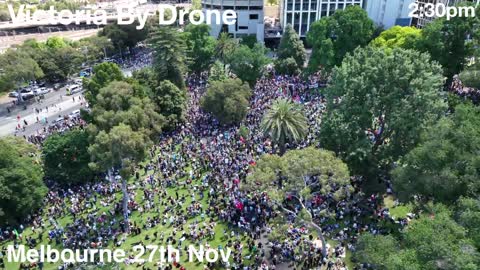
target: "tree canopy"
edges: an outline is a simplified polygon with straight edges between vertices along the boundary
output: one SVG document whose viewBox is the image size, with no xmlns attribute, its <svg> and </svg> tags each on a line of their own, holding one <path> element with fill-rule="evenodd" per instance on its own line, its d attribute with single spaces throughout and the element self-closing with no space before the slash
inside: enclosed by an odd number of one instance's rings
<svg viewBox="0 0 480 270">
<path fill-rule="evenodd" d="M 206 93 L 201 100 L 201 105 L 202 109 L 213 114 L 220 123 L 225 124 L 239 123 L 246 115 L 249 104 L 248 100 L 251 95 L 251 90 L 247 84 L 238 79 L 226 79 L 222 81 L 213 81 L 209 86 Z"/>
<path fill-rule="evenodd" d="M 276 99 L 273 103 L 270 109 L 265 114 L 262 120 L 261 127 L 264 133 L 268 135 L 273 141 L 279 144 L 280 150 L 280 154 L 284 154 L 287 143 L 298 142 L 306 137 L 308 129 L 308 122 L 303 111 L 301 106 L 286 99 Z"/>
<path fill-rule="evenodd" d="M 38 210 L 42 206 L 44 197 L 47 193 L 47 189 L 43 182 L 43 171 L 36 147 L 19 138 L 9 137 L 0 138 L 0 223 L 2 226 L 9 225 L 18 225 L 34 211 Z"/>
<path fill-rule="evenodd" d="M 428 199 L 445 202 L 453 202 L 461 196 L 477 196 L 480 191 L 480 158 L 478 154 L 480 150 L 480 108 L 464 104 L 456 107 L 454 114 L 443 118 L 437 123 L 425 131 L 418 146 L 411 151 L 399 162 L 398 166 L 393 172 L 394 185 L 400 197 L 405 200 L 409 199 L 415 195 L 421 195 Z"/>
<path fill-rule="evenodd" d="M 98 64 L 93 67 L 93 71 L 94 75 L 91 78 L 84 81 L 84 88 L 86 89 L 85 98 L 89 101 L 90 106 L 94 106 L 96 102 L 98 93 L 100 89 L 107 86 L 110 82 L 123 80 L 124 78 L 123 74 L 119 66 L 114 63 L 108 62 L 105 62 Z"/>
<path fill-rule="evenodd" d="M 351 5 L 344 10 L 338 10 L 331 16 L 322 17 L 321 19 L 311 24 L 309 32 L 307 34 L 307 41 L 312 47 L 312 55 L 309 64 L 309 70 L 314 72 L 320 69 L 321 67 L 329 69 L 336 65 L 340 65 L 343 59 L 348 53 L 352 52 L 359 46 L 365 46 L 372 40 L 375 29 L 373 21 L 368 17 L 367 12 L 360 7 L 355 5 Z"/>
<path fill-rule="evenodd" d="M 330 151 L 310 147 L 300 150 L 288 150 L 284 156 L 265 154 L 261 158 L 253 168 L 251 174 L 248 175 L 246 183 L 243 187 L 248 190 L 253 190 L 261 192 L 266 192 L 273 203 L 287 215 L 290 214 L 294 215 L 296 222 L 302 223 L 317 230 L 319 236 L 322 240 L 325 255 L 326 242 L 323 237 L 321 228 L 314 222 L 312 213 L 307 206 L 315 196 L 325 196 L 329 194 L 334 194 L 332 200 L 337 201 L 349 195 L 353 190 L 350 184 L 350 179 L 348 167 Z"/>
<path fill-rule="evenodd" d="M 48 179 L 54 180 L 59 183 L 67 185 L 69 184 L 82 183 L 93 180 L 94 173 L 88 165 L 90 161 L 90 156 L 88 152 L 89 142 L 89 137 L 86 131 L 78 129 L 65 132 L 64 134 L 54 134 L 48 137 L 43 144 L 42 151 L 45 176 Z"/>
<path fill-rule="evenodd" d="M 423 270 L 438 269 L 478 269 L 480 262 L 479 252 L 473 244 L 472 239 L 468 238 L 467 230 L 456 222 L 452 217 L 452 213 L 445 207 L 441 205 L 434 205 L 431 210 L 419 218 L 412 221 L 401 234 L 400 240 L 390 235 L 385 236 L 381 235 L 372 235 L 368 233 L 361 236 L 358 241 L 357 250 L 354 256 L 356 260 L 362 263 L 368 263 L 372 265 L 377 269 L 419 269 Z"/>
<path fill-rule="evenodd" d="M 327 112 L 321 128 L 320 140 L 323 146 L 340 154 L 347 162 L 352 170 L 356 172 L 367 173 L 364 169 L 378 170 L 377 166 L 390 165 L 413 148 L 419 141 L 421 132 L 428 126 L 437 120 L 446 111 L 446 104 L 441 92 L 443 83 L 440 65 L 431 62 L 429 56 L 415 51 L 396 48 L 389 52 L 382 49 L 368 47 L 357 49 L 354 54 L 346 57 L 341 66 L 335 68 L 333 72 L 332 83 L 325 92 L 327 100 Z"/>
<path fill-rule="evenodd" d="M 279 62 L 276 63 L 276 67 L 280 64 L 286 65 L 283 61 L 292 58 L 296 64 L 296 68 L 287 68 L 283 66 L 279 71 L 286 71 L 281 73 L 293 74 L 297 72 L 292 72 L 292 69 L 297 70 L 302 69 L 304 64 L 306 60 L 306 54 L 304 46 L 298 35 L 290 24 L 288 24 L 285 29 L 282 36 L 277 53 L 278 58 Z"/>
<path fill-rule="evenodd" d="M 153 67 L 157 75 L 157 81 L 169 80 L 180 89 L 185 89 L 184 74 L 186 73 L 187 69 L 186 47 L 185 40 L 177 30 L 171 27 L 160 27 L 153 33 L 148 41 L 150 47 L 154 49 L 154 58 Z"/>
<path fill-rule="evenodd" d="M 213 57 L 215 53 L 216 43 L 216 39 L 210 36 L 210 26 L 203 24 L 198 25 L 190 24 L 185 27 L 185 37 L 187 49 L 187 57 L 191 60 L 189 64 L 189 69 L 194 72 L 200 72 L 208 69 L 213 62 Z"/>
<path fill-rule="evenodd" d="M 382 47 L 391 49 L 395 48 L 412 49 L 416 49 L 420 40 L 422 36 L 422 33 L 420 29 L 413 27 L 394 26 L 384 31 L 378 37 L 371 42 L 372 45 L 376 47 Z"/>
<path fill-rule="evenodd" d="M 264 67 L 269 61 L 266 55 L 267 50 L 262 44 L 256 43 L 253 48 L 249 48 L 249 47 L 245 45 L 241 45 L 231 52 L 231 54 L 227 56 L 227 62 L 230 66 L 231 71 L 239 78 L 243 81 L 248 83 L 252 88 L 257 80 L 261 75 Z"/>
</svg>

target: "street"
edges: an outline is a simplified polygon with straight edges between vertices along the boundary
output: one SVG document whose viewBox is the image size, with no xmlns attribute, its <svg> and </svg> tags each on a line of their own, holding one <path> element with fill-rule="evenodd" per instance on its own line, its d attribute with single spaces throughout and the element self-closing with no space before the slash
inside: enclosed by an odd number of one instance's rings
<svg viewBox="0 0 480 270">
<path fill-rule="evenodd" d="M 80 93 L 70 96 L 66 96 L 66 88 L 64 87 L 57 91 L 53 91 L 45 95 L 45 99 L 40 102 L 28 103 L 25 111 L 22 106 L 17 106 L 8 113 L 7 111 L 7 107 L 12 105 L 11 101 L 15 99 L 10 97 L 10 101 L 0 104 L 0 136 L 12 135 L 16 133 L 17 136 L 29 136 L 33 134 L 38 130 L 50 124 L 55 120 L 76 110 L 79 110 L 82 106 L 81 102 L 79 98 L 82 94 Z M 21 130 L 16 132 L 15 128 L 19 123 L 22 127 L 24 124 L 24 119 L 28 124 L 24 131 Z M 48 123 L 46 124 L 41 123 L 41 121 L 46 116 Z M 35 109 L 41 110 L 39 114 L 36 114 Z M 37 124 L 37 116 L 40 121 Z M 85 102 L 83 102 L 83 106 L 85 106 Z"/>
</svg>

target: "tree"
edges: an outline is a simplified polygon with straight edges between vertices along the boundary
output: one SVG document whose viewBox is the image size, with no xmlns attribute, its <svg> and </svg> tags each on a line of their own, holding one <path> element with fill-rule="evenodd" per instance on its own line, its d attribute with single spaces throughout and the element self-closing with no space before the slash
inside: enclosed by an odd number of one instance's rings
<svg viewBox="0 0 480 270">
<path fill-rule="evenodd" d="M 134 131 L 130 126 L 121 123 L 108 131 L 103 130 L 96 134 L 93 143 L 89 146 L 88 150 L 92 157 L 92 162 L 90 166 L 95 169 L 104 169 L 119 168 L 122 179 L 123 203 L 123 213 L 125 220 L 125 231 L 129 232 L 128 215 L 129 217 L 128 204 L 129 198 L 127 187 L 127 181 L 133 174 L 134 166 L 145 159 L 147 150 L 151 145 L 151 141 L 147 135 L 143 130 Z"/>
<path fill-rule="evenodd" d="M 478 89 L 480 89 L 480 70 L 479 70 L 477 65 L 473 65 L 475 66 L 469 67 L 463 71 L 459 74 L 459 77 L 461 81 L 466 87 L 470 87 Z"/>
<path fill-rule="evenodd" d="M 417 220 L 414 220 L 406 229 L 404 236 L 404 245 L 409 248 L 415 250 L 417 261 L 426 269 L 478 269 L 480 266 L 480 254 L 473 245 L 472 241 L 466 237 L 466 230 L 454 221 L 451 217 L 451 212 L 442 206 L 435 206 L 429 216 L 423 216 Z"/>
<path fill-rule="evenodd" d="M 248 85 L 242 82 L 238 79 L 228 79 L 221 81 L 213 81 L 209 86 L 205 95 L 201 99 L 201 105 L 202 109 L 213 114 L 218 119 L 220 123 L 228 125 L 240 123 L 247 113 L 249 104 L 248 100 L 251 95 L 251 91 Z"/>
<path fill-rule="evenodd" d="M 480 191 L 480 158 L 478 154 L 480 150 L 480 109 L 471 105 L 460 105 L 455 108 L 455 114 L 443 118 L 437 123 L 425 131 L 418 146 L 411 151 L 399 162 L 398 167 L 393 170 L 393 182 L 399 196 L 405 201 L 414 195 L 422 195 L 427 198 L 431 198 L 443 202 L 452 202 L 461 196 L 477 196 Z"/>
<path fill-rule="evenodd" d="M 222 81 L 227 79 L 228 77 L 229 79 L 229 68 L 225 67 L 225 65 L 221 62 L 217 60 L 217 61 L 214 62 L 210 69 L 209 75 L 208 79 L 210 83 L 214 81 Z"/>
<path fill-rule="evenodd" d="M 317 231 L 322 243 L 323 248 L 322 253 L 326 256 L 326 244 L 321 228 L 316 222 L 315 217 L 308 206 L 315 196 L 325 196 L 331 194 L 335 194 L 331 198 L 329 195 L 327 200 L 338 201 L 345 197 L 353 191 L 350 182 L 349 172 L 347 166 L 331 152 L 311 147 L 300 150 L 292 150 L 281 156 L 267 154 L 263 156 L 252 169 L 252 173 L 247 176 L 246 185 L 243 187 L 251 191 L 266 192 L 270 200 L 274 206 L 295 218 L 295 223 L 305 225 L 313 228 Z"/>
<path fill-rule="evenodd" d="M 467 57 L 473 53 L 470 46 L 471 43 L 466 41 L 468 35 L 472 33 L 473 29 L 472 28 L 475 23 L 475 19 L 471 18 L 454 17 L 449 20 L 442 18 L 437 19 L 426 25 L 422 32 L 422 37 L 419 44 L 419 50 L 427 52 L 431 55 L 432 60 L 438 61 L 443 66 L 444 70 L 443 74 L 449 79 L 463 70 Z"/>
<path fill-rule="evenodd" d="M 304 64 L 306 60 L 306 54 L 304 46 L 298 35 L 290 24 L 287 24 L 282 36 L 277 53 L 278 59 L 283 60 L 290 58 L 294 59 L 299 69 L 302 69 Z"/>
<path fill-rule="evenodd" d="M 5 137 L 0 139 L 0 184 L 1 188 L 0 197 L 0 224 L 3 226 L 17 225 L 25 220 L 28 215 L 37 210 L 42 206 L 43 200 L 47 190 L 43 182 L 43 173 L 38 156 L 38 152 L 34 145 L 28 144 L 23 139 L 11 137 Z"/>
<path fill-rule="evenodd" d="M 467 229 L 467 236 L 472 239 L 476 246 L 477 250 L 480 250 L 480 200 L 477 198 L 466 198 L 462 197 L 457 201 L 456 206 L 455 220 L 462 226 Z"/>
<path fill-rule="evenodd" d="M 62 184 L 70 184 L 86 182 L 93 179 L 94 173 L 88 165 L 90 161 L 90 156 L 87 150 L 89 145 L 89 137 L 87 132 L 83 130 L 72 130 L 61 134 L 54 134 L 48 137 L 43 144 L 42 150 L 45 175 L 47 179 L 50 179 Z"/>
<path fill-rule="evenodd" d="M 210 30 L 210 26 L 203 24 L 198 25 L 190 24 L 185 28 L 185 37 L 187 48 L 188 56 L 191 61 L 189 67 L 193 72 L 200 72 L 208 69 L 213 62 L 213 57 L 215 53 L 216 44 L 216 40 L 209 35 Z"/>
<path fill-rule="evenodd" d="M 122 123 L 131 127 L 132 131 L 141 131 L 153 136 L 160 133 L 165 121 L 163 116 L 156 112 L 154 103 L 148 97 L 144 97 L 143 93 L 136 93 L 135 88 L 125 82 L 113 81 L 105 87 L 100 89 L 95 105 L 92 108 L 92 113 L 94 120 L 94 125 L 99 131 L 103 130 L 109 132 L 114 126 L 118 126 Z"/>
<path fill-rule="evenodd" d="M 370 43 L 375 47 L 382 47 L 391 49 L 395 48 L 412 49 L 416 49 L 420 40 L 423 32 L 419 29 L 414 27 L 409 27 L 395 26 L 382 32 L 379 36 Z"/>
<path fill-rule="evenodd" d="M 175 84 L 178 88 L 183 89 L 185 88 L 184 75 L 186 71 L 186 46 L 184 40 L 178 31 L 171 27 L 161 27 L 153 33 L 151 38 L 148 41 L 149 45 L 154 51 L 154 60 L 153 67 L 157 75 L 157 80 L 159 81 L 168 80 Z"/>
<path fill-rule="evenodd" d="M 235 74 L 243 81 L 249 83 L 250 86 L 253 87 L 256 81 L 261 75 L 262 71 L 264 67 L 269 61 L 266 55 L 267 50 L 262 44 L 256 43 L 252 50 L 248 46 L 242 45 L 237 48 L 227 57 L 228 61 L 227 62 L 230 66 L 231 71 Z"/>
<path fill-rule="evenodd" d="M 69 46 L 65 40 L 61 37 L 57 36 L 54 36 L 47 39 L 46 44 L 47 47 L 53 49 L 58 49 L 63 48 Z"/>
<path fill-rule="evenodd" d="M 261 127 L 264 133 L 268 135 L 271 139 L 279 145 L 281 156 L 285 153 L 287 143 L 298 142 L 306 137 L 308 129 L 308 122 L 300 105 L 287 100 L 288 99 L 276 99 L 271 108 L 266 112 L 262 120 Z"/>
<path fill-rule="evenodd" d="M 102 59 L 106 58 L 108 52 L 112 51 L 114 47 L 112 42 L 108 38 L 104 36 L 95 36 L 91 37 L 85 38 L 79 41 L 78 46 L 80 48 L 87 48 L 87 62 L 95 62 Z"/>
<path fill-rule="evenodd" d="M 326 92 L 327 104 L 327 112 L 321 130 L 320 136 L 323 147 L 334 151 L 347 161 L 351 169 L 357 173 L 377 175 L 379 168 L 384 169 L 413 148 L 419 141 L 421 132 L 443 114 L 447 107 L 441 92 L 443 83 L 440 65 L 431 62 L 428 55 L 413 51 L 396 48 L 389 52 L 377 48 L 368 47 L 355 50 L 354 54 L 346 57 L 341 66 L 334 68 L 332 83 Z"/>
<path fill-rule="evenodd" d="M 93 76 L 88 80 L 84 80 L 84 88 L 86 89 L 85 98 L 89 101 L 90 106 L 94 106 L 100 89 L 106 86 L 113 81 L 120 81 L 124 79 L 123 73 L 116 63 L 104 62 L 99 64 L 98 64 L 93 67 Z"/>
<path fill-rule="evenodd" d="M 352 52 L 359 46 L 364 47 L 372 40 L 375 29 L 373 21 L 368 16 L 367 12 L 360 7 L 355 5 L 351 5 L 344 10 L 338 10 L 332 16 L 322 17 L 322 19 L 311 24 L 309 32 L 307 34 L 307 41 L 312 47 L 312 58 L 309 63 L 309 69 L 316 72 L 321 66 L 328 69 L 336 65 L 340 65 L 343 59 L 348 53 Z M 333 54 L 333 59 L 329 58 Z M 331 64 L 329 60 L 334 60 Z"/>
<path fill-rule="evenodd" d="M 230 37 L 228 33 L 224 32 L 221 32 L 217 41 L 217 42 L 215 50 L 215 57 L 222 62 L 225 63 L 227 62 L 227 58 L 236 48 L 238 44 L 237 44 L 235 40 Z"/>
<path fill-rule="evenodd" d="M 292 75 L 296 75 L 300 73 L 301 71 L 294 58 L 290 57 L 291 58 L 281 59 L 277 59 L 275 62 L 275 71 L 280 74 Z"/>
<path fill-rule="evenodd" d="M 25 83 L 41 78 L 45 75 L 42 70 L 36 61 L 26 53 L 21 51 L 17 51 L 10 49 L 0 56 L 0 65 L 2 69 L 0 73 L 3 80 L 8 83 L 5 84 L 7 87 L 10 86 L 18 87 Z M 19 93 L 18 97 L 18 101 L 21 102 L 23 101 L 22 97 Z"/>
<path fill-rule="evenodd" d="M 152 143 L 151 139 L 158 136 L 164 123 L 164 118 L 155 111 L 155 106 L 148 97 L 144 97 L 143 93 L 136 93 L 135 88 L 125 82 L 117 82 L 111 83 L 107 86 L 99 90 L 96 104 L 92 107 L 93 122 L 88 128 L 93 140 L 88 149 L 93 161 L 88 165 L 94 170 L 108 170 L 110 175 L 115 168 L 120 170 L 122 178 L 123 204 L 124 217 L 126 221 L 128 232 L 128 200 L 127 183 L 128 179 L 132 174 L 134 166 L 144 159 L 147 149 Z"/>
<path fill-rule="evenodd" d="M 111 40 L 113 46 L 120 50 L 127 48 L 133 49 L 137 44 L 147 38 L 148 31 L 148 27 L 138 30 L 135 28 L 139 25 L 138 21 L 133 22 L 135 23 L 124 25 L 119 25 L 116 23 L 106 25 L 99 33 L 99 36 L 104 36 Z"/>
<path fill-rule="evenodd" d="M 172 130 L 176 125 L 185 121 L 186 110 L 187 94 L 184 89 L 180 89 L 168 80 L 164 81 L 160 82 L 159 86 L 154 89 L 152 99 L 157 106 L 157 112 L 164 116 L 166 120 L 166 125 Z"/>
<path fill-rule="evenodd" d="M 445 207 L 441 205 L 427 205 L 427 213 L 412 221 L 401 233 L 401 237 L 397 240 L 391 236 L 375 236 L 368 234 L 362 235 L 359 239 L 354 257 L 354 259 L 361 263 L 368 263 L 373 265 L 375 269 L 423 269 L 427 270 L 434 269 L 478 269 L 480 261 L 479 251 L 474 247 L 472 239 L 467 238 L 466 230 L 452 219 L 450 211 Z"/>
</svg>

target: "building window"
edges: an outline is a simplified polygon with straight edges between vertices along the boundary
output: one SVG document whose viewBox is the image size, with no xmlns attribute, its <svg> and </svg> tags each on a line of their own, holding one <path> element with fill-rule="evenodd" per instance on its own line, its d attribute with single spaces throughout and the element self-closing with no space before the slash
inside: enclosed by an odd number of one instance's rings
<svg viewBox="0 0 480 270">
<path fill-rule="evenodd" d="M 258 14 L 250 14 L 249 16 L 250 20 L 258 20 Z"/>
<path fill-rule="evenodd" d="M 248 30 L 248 26 L 239 26 L 239 30 Z"/>
</svg>

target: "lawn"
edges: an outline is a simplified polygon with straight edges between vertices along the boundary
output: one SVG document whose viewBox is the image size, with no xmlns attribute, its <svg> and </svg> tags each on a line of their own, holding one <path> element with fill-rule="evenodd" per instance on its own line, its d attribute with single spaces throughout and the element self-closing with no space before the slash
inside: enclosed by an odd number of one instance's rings
<svg viewBox="0 0 480 270">
<path fill-rule="evenodd" d="M 167 247 L 166 238 L 173 232 L 173 226 L 167 223 L 165 226 L 159 225 L 149 229 L 142 229 L 141 234 L 134 236 L 132 233 L 121 246 L 115 247 L 113 241 L 110 241 L 108 248 L 113 249 L 117 248 L 122 249 L 128 254 L 137 254 L 137 252 L 133 252 L 132 247 L 142 241 L 147 245 L 149 244 Z M 205 221 L 216 221 L 215 234 L 213 238 L 207 238 L 202 241 L 194 243 L 187 239 L 182 244 L 182 249 L 186 246 L 192 244 L 198 249 L 200 245 L 204 245 L 208 243 L 212 248 L 216 248 L 220 246 L 225 247 L 230 235 L 223 232 L 226 231 L 231 232 L 225 223 L 219 221 L 217 217 L 212 217 L 204 216 Z M 168 195 L 174 197 L 177 191 L 179 196 L 186 195 L 186 200 L 181 207 L 184 211 L 192 203 L 192 199 L 187 188 L 180 187 L 171 187 L 166 189 Z M 148 216 L 153 217 L 158 214 L 152 212 L 142 213 L 135 210 L 129 218 L 141 228 L 146 222 Z M 188 253 L 182 250 L 181 263 L 188 269 L 203 269 L 203 263 L 195 261 L 190 263 L 187 258 Z M 56 221 L 63 227 L 72 222 L 72 215 L 64 215 Z M 188 229 L 188 224 L 195 222 L 202 224 L 203 220 L 201 216 L 196 216 L 188 219 L 184 228 Z M 203 209 L 207 208 L 208 201 L 207 191 L 204 191 L 204 197 L 201 201 L 197 195 L 197 201 L 202 204 Z M 145 266 L 155 270 L 155 262 L 158 262 L 160 256 L 158 252 L 152 262 L 145 263 Z M 135 201 L 140 203 L 144 191 L 137 185 Z M 49 225 L 43 233 L 43 244 L 46 245 L 48 241 L 47 232 L 54 227 L 47 222 L 45 223 Z M 6 262 L 6 269 L 19 269 L 20 262 Z M 104 207 L 100 205 L 100 199 L 98 199 L 95 206 L 99 213 L 106 211 L 111 207 Z M 58 269 L 59 263 L 46 263 L 44 269 L 49 270 Z M 127 270 L 134 269 L 141 269 L 143 265 L 133 264 L 122 267 Z M 22 232 L 23 239 L 33 234 L 30 226 Z M 241 240 L 245 247 L 247 237 L 242 234 L 233 237 Z M 158 231 L 159 239 L 162 232 L 165 237 L 163 241 L 154 238 L 153 233 Z M 122 194 L 119 190 L 115 195 L 117 201 L 122 200 Z M 141 179 L 154 172 L 149 170 L 145 175 L 141 169 Z M 201 179 L 195 179 L 191 185 L 201 185 Z M 248 256 L 248 248 L 243 248 L 243 257 Z M 2 246 L 12 245 L 13 241 L 2 243 Z M 61 250 L 61 246 L 52 243 L 52 247 L 56 248 Z M 145 254 L 142 258 L 147 260 L 149 253 L 147 250 Z M 132 177 L 129 181 L 130 185 L 136 180 Z M 187 167 L 183 169 L 188 172 L 191 167 Z M 156 196 L 155 203 L 159 204 L 159 200 Z M 187 179 L 186 177 L 178 181 L 181 182 Z M 177 232 L 176 236 L 179 237 L 181 232 Z M 150 239 L 145 241 L 147 234 Z M 43 219 L 48 220 L 46 214 Z"/>
</svg>

